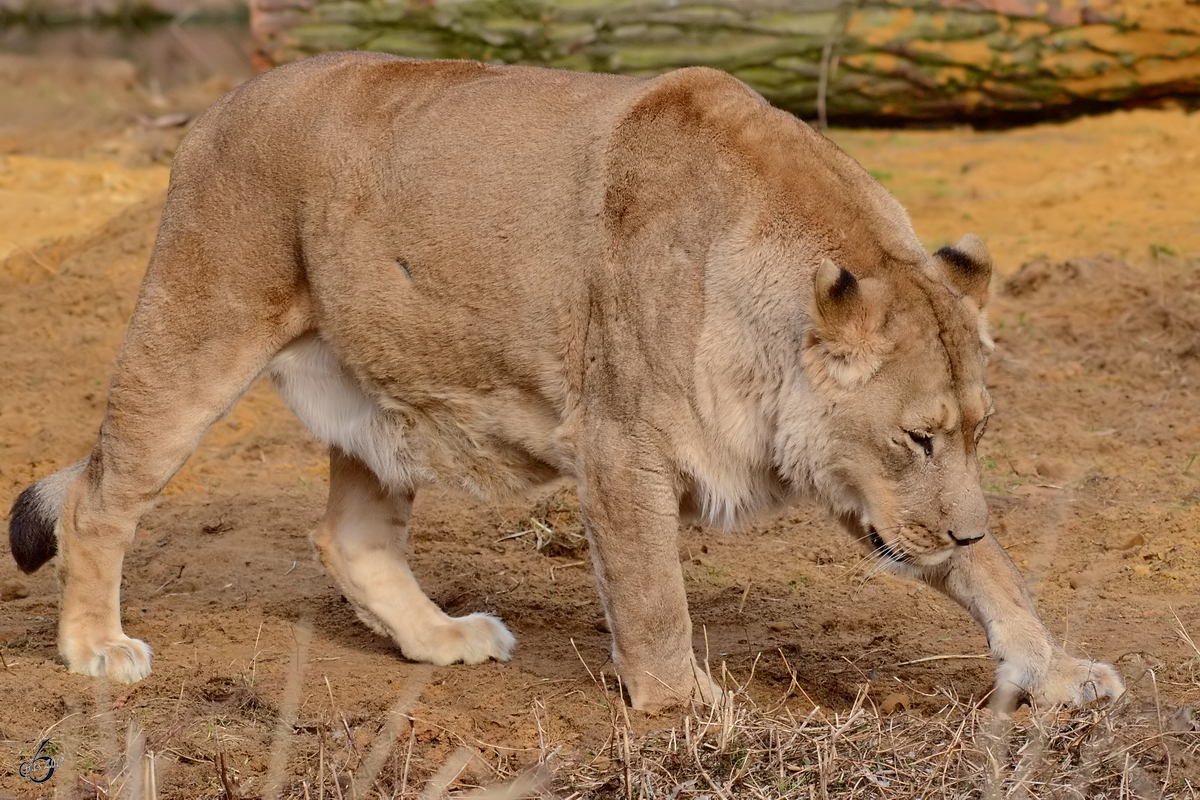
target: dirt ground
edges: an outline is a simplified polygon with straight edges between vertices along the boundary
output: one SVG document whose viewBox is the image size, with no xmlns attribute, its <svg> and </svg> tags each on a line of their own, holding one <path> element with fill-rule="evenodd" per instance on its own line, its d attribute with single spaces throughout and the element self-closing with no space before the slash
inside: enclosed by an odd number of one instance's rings
<svg viewBox="0 0 1200 800">
<path fill-rule="evenodd" d="M 66 672 L 55 653 L 56 583 L 52 568 L 24 577 L 4 552 L 0 567 L 0 797 L 104 796 L 106 768 L 126 749 L 130 721 L 143 728 L 161 797 L 226 797 L 217 761 L 241 797 L 264 793 L 282 729 L 287 740 L 286 793 L 304 798 L 318 775 L 340 775 L 329 796 L 355 792 L 348 776 L 368 760 L 389 709 L 400 702 L 417 721 L 384 756 L 380 786 L 410 796 L 463 744 L 479 753 L 457 776 L 454 787 L 485 785 L 525 765 L 591 759 L 611 744 L 609 643 L 569 487 L 521 502 L 492 506 L 431 490 L 419 495 L 413 527 L 412 567 L 431 597 L 453 615 L 486 609 L 502 617 L 520 641 L 512 663 L 430 669 L 409 663 L 357 620 L 313 556 L 307 537 L 322 512 L 328 475 L 324 454 L 266 385 L 257 385 L 209 435 L 143 523 L 125 567 L 124 627 L 155 649 L 154 673 L 134 686 L 107 686 Z M 1200 702 L 1199 660 L 1180 632 L 1200 633 L 1200 118 L 1169 109 L 1140 111 L 1005 132 L 836 131 L 831 134 L 901 198 L 931 248 L 973 229 L 989 242 L 1000 265 L 990 317 L 998 348 L 989 377 L 998 409 L 981 450 L 994 531 L 1026 574 L 1048 624 L 1072 652 L 1116 663 L 1136 697 L 1164 711 Z M 0 56 L 0 508 L 7 509 L 21 488 L 88 453 L 103 411 L 109 374 L 154 238 L 172 153 L 189 119 L 242 77 L 236 65 L 164 88 L 125 61 Z M 863 688 L 874 701 L 904 691 L 915 715 L 934 714 L 946 691 L 968 699 L 988 692 L 992 670 L 983 635 L 955 604 L 918 585 L 865 573 L 849 539 L 821 514 L 802 507 L 734 533 L 687 529 L 679 544 L 699 649 L 761 704 L 781 698 L 795 675 L 802 689 L 786 701 L 801 718 L 814 706 L 845 710 Z M 68 757 L 52 781 L 36 787 L 15 770 L 47 738 Z M 679 719 L 627 712 L 635 731 L 669 729 Z"/>
</svg>

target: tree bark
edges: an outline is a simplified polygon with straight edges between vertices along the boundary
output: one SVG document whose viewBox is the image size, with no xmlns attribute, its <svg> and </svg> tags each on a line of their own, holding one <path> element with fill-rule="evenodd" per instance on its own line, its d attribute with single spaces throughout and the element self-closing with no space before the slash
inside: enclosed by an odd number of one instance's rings
<svg viewBox="0 0 1200 800">
<path fill-rule="evenodd" d="M 459 58 L 649 76 L 690 64 L 722 68 L 747 82 L 778 106 L 806 118 L 817 117 L 821 108 L 831 122 L 844 124 L 967 123 L 990 125 L 1067 116 L 1176 97 L 1190 103 L 1200 96 L 1200 0 L 754 0 L 250 0 L 257 65 L 265 67 L 334 49 L 370 49 L 423 58 Z"/>
</svg>

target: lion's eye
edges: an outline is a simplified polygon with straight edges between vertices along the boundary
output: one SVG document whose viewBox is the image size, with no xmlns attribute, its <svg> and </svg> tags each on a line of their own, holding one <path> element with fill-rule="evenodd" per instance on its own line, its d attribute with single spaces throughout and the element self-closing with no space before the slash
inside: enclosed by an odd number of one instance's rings
<svg viewBox="0 0 1200 800">
<path fill-rule="evenodd" d="M 927 458 L 932 458 L 933 454 L 933 440 L 931 436 L 925 433 L 912 431 L 905 431 L 912 441 L 924 451 Z"/>
</svg>

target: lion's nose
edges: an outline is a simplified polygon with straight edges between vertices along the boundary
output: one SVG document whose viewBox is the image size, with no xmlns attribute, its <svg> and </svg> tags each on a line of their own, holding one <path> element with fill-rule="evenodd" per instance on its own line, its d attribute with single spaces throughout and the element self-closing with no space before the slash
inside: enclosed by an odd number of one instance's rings
<svg viewBox="0 0 1200 800">
<path fill-rule="evenodd" d="M 984 532 L 977 535 L 968 535 L 964 536 L 956 535 L 954 531 L 947 531 L 947 535 L 953 540 L 956 545 L 961 546 L 966 546 L 974 543 L 984 538 Z"/>
</svg>

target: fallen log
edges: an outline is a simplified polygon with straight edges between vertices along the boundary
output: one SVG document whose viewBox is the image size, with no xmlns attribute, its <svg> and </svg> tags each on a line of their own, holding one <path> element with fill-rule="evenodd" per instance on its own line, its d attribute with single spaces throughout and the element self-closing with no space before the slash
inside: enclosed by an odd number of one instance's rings
<svg viewBox="0 0 1200 800">
<path fill-rule="evenodd" d="M 250 0 L 256 64 L 263 68 L 332 49 L 371 49 L 424 58 L 457 58 L 648 75 L 687 65 L 706 65 L 729 71 L 755 87 L 777 105 L 808 119 L 823 116 L 842 124 L 943 123 L 1006 124 L 1032 118 L 1059 117 L 1172 98 L 1200 98 L 1200 6 L 1193 0 L 942 0 L 922 3 L 917 0 Z"/>
</svg>

